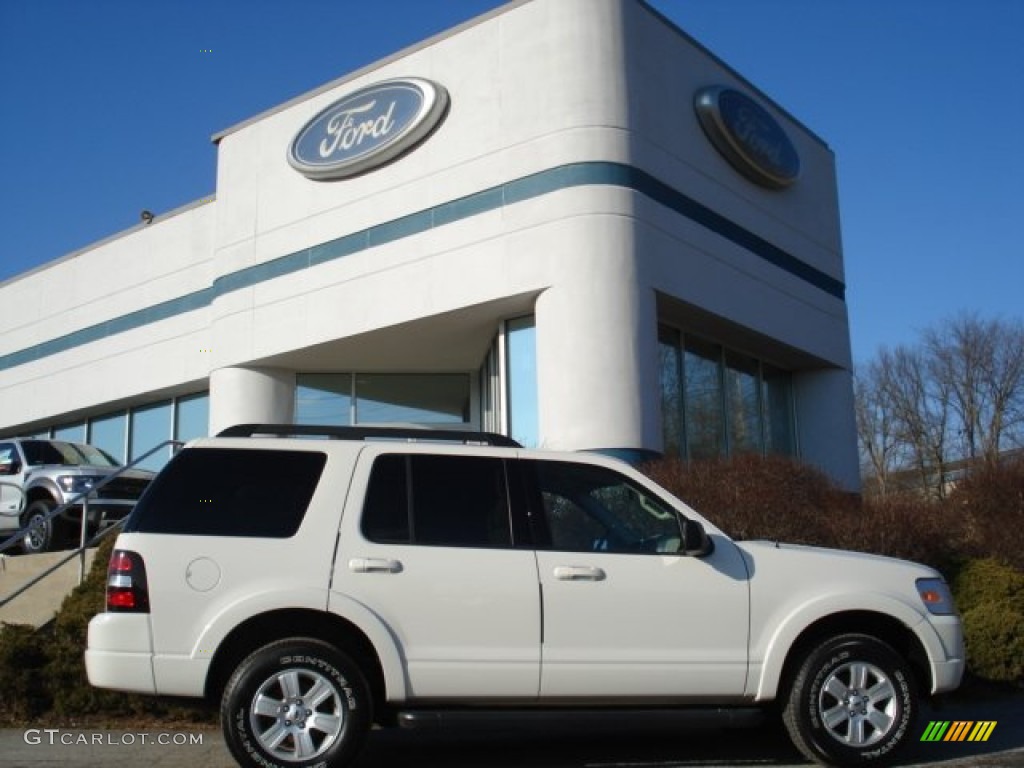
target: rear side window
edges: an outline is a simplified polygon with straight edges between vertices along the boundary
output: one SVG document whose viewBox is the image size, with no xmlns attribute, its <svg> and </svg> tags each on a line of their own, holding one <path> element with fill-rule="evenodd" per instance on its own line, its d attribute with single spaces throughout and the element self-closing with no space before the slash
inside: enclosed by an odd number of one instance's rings
<svg viewBox="0 0 1024 768">
<path fill-rule="evenodd" d="M 497 458 L 460 456 L 388 454 L 376 458 L 372 469 L 362 522 L 362 532 L 369 541 L 437 546 L 490 548 L 507 548 L 512 546 L 507 488 L 503 461 Z"/>
<path fill-rule="evenodd" d="M 178 454 L 153 481 L 132 512 L 124 530 L 133 532 L 217 536 L 284 538 L 292 537 L 300 526 L 325 464 L 327 458 L 323 453 L 300 451 L 269 451 L 226 449 L 185 449 Z"/>
</svg>

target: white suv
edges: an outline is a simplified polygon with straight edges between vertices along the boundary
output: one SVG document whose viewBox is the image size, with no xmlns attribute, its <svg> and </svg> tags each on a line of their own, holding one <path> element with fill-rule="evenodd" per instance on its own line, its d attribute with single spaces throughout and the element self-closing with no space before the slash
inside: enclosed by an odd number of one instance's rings
<svg viewBox="0 0 1024 768">
<path fill-rule="evenodd" d="M 108 571 L 107 609 L 90 622 L 86 664 L 91 684 L 120 690 L 219 699 L 226 742 L 240 764 L 256 766 L 347 766 L 372 723 L 434 721 L 451 709 L 666 706 L 767 706 L 776 701 L 795 744 L 811 759 L 840 765 L 880 761 L 911 737 L 920 695 L 956 688 L 965 666 L 961 626 L 947 586 L 934 570 L 904 561 L 767 542 L 737 542 L 628 465 L 600 455 L 525 450 L 497 435 L 286 426 L 249 425 L 189 444 L 156 477 L 118 538 Z"/>
</svg>

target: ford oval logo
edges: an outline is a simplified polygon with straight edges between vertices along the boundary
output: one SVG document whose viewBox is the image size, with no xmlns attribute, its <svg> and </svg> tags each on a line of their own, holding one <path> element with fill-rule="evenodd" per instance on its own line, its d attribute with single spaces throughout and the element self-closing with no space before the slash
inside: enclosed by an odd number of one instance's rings
<svg viewBox="0 0 1024 768">
<path fill-rule="evenodd" d="M 765 187 L 784 188 L 794 184 L 800 173 L 800 160 L 795 148 L 777 120 L 765 109 L 745 94 L 729 87 L 715 86 L 701 89 L 695 96 L 695 109 L 703 129 L 715 147 L 735 168 L 749 179 Z"/>
<path fill-rule="evenodd" d="M 363 173 L 388 162 L 414 146 L 433 130 L 444 115 L 448 102 L 447 92 L 439 85 L 423 79 L 411 78 L 383 81 L 354 92 L 335 102 L 319 113 L 300 130 L 289 147 L 288 161 L 299 172 L 312 179 L 321 180 L 343 178 Z"/>
</svg>

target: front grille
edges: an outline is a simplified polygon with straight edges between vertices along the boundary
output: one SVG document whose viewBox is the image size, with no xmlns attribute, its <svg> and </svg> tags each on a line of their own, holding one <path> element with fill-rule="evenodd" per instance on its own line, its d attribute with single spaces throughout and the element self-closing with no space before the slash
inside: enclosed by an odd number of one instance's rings
<svg viewBox="0 0 1024 768">
<path fill-rule="evenodd" d="M 150 480 L 121 477 L 119 477 L 104 486 L 97 491 L 97 495 L 102 499 L 121 500 L 137 500 L 149 483 Z"/>
</svg>

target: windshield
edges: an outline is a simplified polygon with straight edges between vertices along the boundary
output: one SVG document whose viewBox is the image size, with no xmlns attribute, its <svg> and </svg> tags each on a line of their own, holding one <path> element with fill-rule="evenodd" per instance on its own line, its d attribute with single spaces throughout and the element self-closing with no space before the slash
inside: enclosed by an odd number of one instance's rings
<svg viewBox="0 0 1024 768">
<path fill-rule="evenodd" d="M 32 440 L 23 442 L 22 446 L 28 465 L 32 466 L 49 465 L 115 467 L 120 466 L 110 455 L 94 446 L 57 441 Z"/>
</svg>

